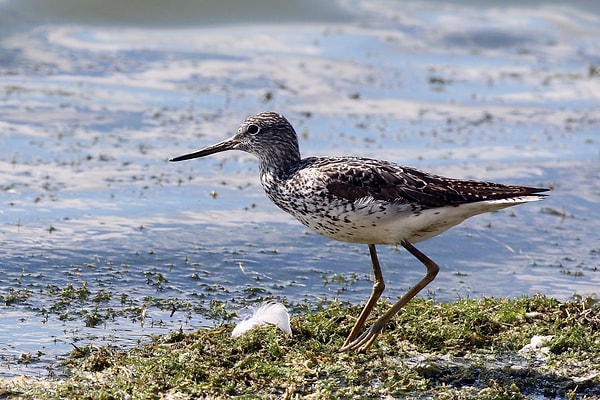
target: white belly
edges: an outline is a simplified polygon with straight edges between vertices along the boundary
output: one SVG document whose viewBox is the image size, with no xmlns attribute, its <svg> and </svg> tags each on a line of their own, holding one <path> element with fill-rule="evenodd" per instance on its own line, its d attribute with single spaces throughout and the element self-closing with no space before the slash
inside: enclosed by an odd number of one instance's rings
<svg viewBox="0 0 600 400">
<path fill-rule="evenodd" d="M 305 225 L 321 235 L 337 240 L 356 243 L 377 244 L 399 244 L 403 239 L 413 243 L 425 240 L 437 235 L 458 224 L 470 217 L 478 214 L 497 210 L 521 203 L 539 200 L 538 196 L 526 196 L 512 199 L 484 201 L 444 207 L 413 211 L 413 207 L 409 205 L 396 205 L 368 199 L 363 202 L 357 202 L 353 210 L 347 207 L 332 207 L 327 210 L 318 210 L 302 212 L 298 210 L 286 210 Z"/>
</svg>

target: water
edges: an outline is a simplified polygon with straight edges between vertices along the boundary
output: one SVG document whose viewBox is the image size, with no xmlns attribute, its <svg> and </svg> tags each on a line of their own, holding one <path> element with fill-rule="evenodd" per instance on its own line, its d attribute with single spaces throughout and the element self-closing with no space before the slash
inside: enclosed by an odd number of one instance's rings
<svg viewBox="0 0 600 400">
<path fill-rule="evenodd" d="M 354 303 L 364 302 L 370 292 L 370 267 L 367 246 L 335 242 L 315 235 L 269 203 L 259 185 L 256 160 L 243 153 L 222 154 L 202 160 L 170 164 L 167 159 L 233 135 L 243 117 L 266 109 L 287 115 L 297 129 L 304 155 L 359 155 L 386 159 L 445 175 L 555 188 L 546 200 L 475 218 L 418 246 L 441 265 L 441 273 L 424 294 L 441 301 L 484 296 L 511 297 L 541 293 L 561 299 L 597 294 L 600 283 L 600 146 L 598 105 L 600 98 L 600 12 L 595 2 L 515 4 L 501 8 L 475 3 L 357 1 L 323 6 L 322 1 L 295 9 L 293 3 L 219 1 L 219 7 L 181 0 L 165 9 L 145 3 L 105 3 L 58 0 L 39 3 L 17 0 L 0 3 L 0 221 L 0 376 L 60 374 L 59 363 L 75 346 L 115 344 L 124 347 L 147 341 L 152 334 L 212 326 L 257 298 L 272 296 L 287 302 L 314 302 L 336 298 Z M 389 299 L 394 299 L 423 276 L 424 268 L 403 250 L 382 246 L 379 250 Z"/>
</svg>

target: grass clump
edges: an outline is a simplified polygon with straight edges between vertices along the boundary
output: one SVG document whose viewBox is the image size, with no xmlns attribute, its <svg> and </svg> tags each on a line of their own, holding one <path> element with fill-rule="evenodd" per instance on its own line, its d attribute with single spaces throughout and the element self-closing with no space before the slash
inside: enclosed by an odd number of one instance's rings
<svg viewBox="0 0 600 400">
<path fill-rule="evenodd" d="M 408 304 L 369 351 L 363 354 L 337 352 L 361 309 L 336 302 L 311 308 L 299 306 L 292 311 L 292 336 L 286 335 L 272 325 L 253 330 L 237 338 L 230 337 L 233 326 L 229 324 L 188 334 L 177 332 L 153 338 L 151 343 L 125 351 L 110 347 L 88 347 L 75 349 L 67 365 L 71 377 L 60 380 L 16 380 L 4 382 L 4 393 L 19 398 L 113 399 L 262 398 L 358 398 L 523 399 L 532 397 L 591 398 L 600 394 L 600 319 L 598 307 L 590 300 L 561 303 L 542 295 L 513 300 L 488 298 L 437 304 L 427 300 L 417 299 Z M 545 347 L 524 349 L 534 335 L 545 335 L 552 338 Z M 376 310 L 379 315 L 391 305 L 382 301 Z"/>
</svg>

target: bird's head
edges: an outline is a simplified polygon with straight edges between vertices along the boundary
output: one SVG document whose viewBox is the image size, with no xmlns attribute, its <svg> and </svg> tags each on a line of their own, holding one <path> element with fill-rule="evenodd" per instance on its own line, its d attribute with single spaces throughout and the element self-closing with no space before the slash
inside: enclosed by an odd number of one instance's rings
<svg viewBox="0 0 600 400">
<path fill-rule="evenodd" d="M 300 157 L 297 135 L 293 127 L 285 117 L 273 112 L 264 112 L 247 118 L 241 125 L 235 135 L 230 138 L 218 143 L 204 148 L 197 151 L 172 158 L 170 161 L 180 161 L 202 157 L 228 150 L 240 150 L 255 155 L 261 163 L 286 164 L 299 161 Z"/>
</svg>

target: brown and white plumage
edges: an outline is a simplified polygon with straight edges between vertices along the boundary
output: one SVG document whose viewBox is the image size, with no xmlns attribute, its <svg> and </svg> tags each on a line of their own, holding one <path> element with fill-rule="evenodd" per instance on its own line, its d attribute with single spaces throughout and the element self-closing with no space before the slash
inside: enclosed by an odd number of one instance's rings
<svg viewBox="0 0 600 400">
<path fill-rule="evenodd" d="M 271 112 L 265 112 L 246 119 L 232 138 L 192 153 L 174 158 L 170 161 L 178 161 L 201 157 L 227 150 L 243 150 L 258 157 L 261 183 L 267 196 L 279 207 L 319 234 L 336 240 L 368 244 L 371 255 L 375 280 L 372 294 L 341 350 L 366 350 L 381 332 L 391 317 L 424 287 L 434 279 L 440 267 L 411 244 L 433 237 L 460 223 L 471 216 L 541 199 L 548 189 L 498 184 L 489 182 L 448 178 L 431 174 L 390 162 L 358 157 L 319 157 L 301 158 L 296 132 L 284 116 Z M 386 313 L 361 335 L 359 333 L 384 288 L 383 280 L 375 248 L 375 244 L 400 244 L 427 266 L 427 274 Z"/>
</svg>

